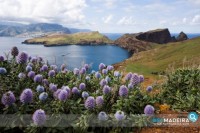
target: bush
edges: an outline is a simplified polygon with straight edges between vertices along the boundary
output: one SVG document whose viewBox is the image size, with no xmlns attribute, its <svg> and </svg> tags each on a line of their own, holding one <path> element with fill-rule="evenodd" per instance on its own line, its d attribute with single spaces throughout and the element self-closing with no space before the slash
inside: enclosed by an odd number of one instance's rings
<svg viewBox="0 0 200 133">
<path fill-rule="evenodd" d="M 168 78 L 167 82 L 163 85 L 163 89 L 161 94 L 158 94 L 162 97 L 159 99 L 163 99 L 162 102 L 171 105 L 172 109 L 178 110 L 181 111 L 200 110 L 200 69 L 179 69 L 172 73 L 167 76 Z"/>
</svg>

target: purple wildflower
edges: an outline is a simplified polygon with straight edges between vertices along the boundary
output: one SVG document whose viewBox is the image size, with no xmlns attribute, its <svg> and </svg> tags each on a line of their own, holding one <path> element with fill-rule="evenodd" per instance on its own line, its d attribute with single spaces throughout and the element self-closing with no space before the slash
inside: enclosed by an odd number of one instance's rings
<svg viewBox="0 0 200 133">
<path fill-rule="evenodd" d="M 125 80 L 128 81 L 132 78 L 132 73 L 130 72 L 125 76 Z"/>
<path fill-rule="evenodd" d="M 108 64 L 107 69 L 109 71 L 111 71 L 115 68 L 113 66 L 109 65 Z"/>
<path fill-rule="evenodd" d="M 57 89 L 53 94 L 54 97 L 57 98 L 58 98 L 58 94 L 60 93 L 62 89 Z"/>
<path fill-rule="evenodd" d="M 19 64 L 23 64 L 27 62 L 28 58 L 28 54 L 25 52 L 21 52 L 17 57 L 17 63 Z"/>
<path fill-rule="evenodd" d="M 37 61 L 37 57 L 32 57 L 30 61 L 32 62 L 30 63 L 36 63 Z"/>
<path fill-rule="evenodd" d="M 153 88 L 151 87 L 153 86 L 148 86 L 146 89 L 147 92 L 151 92 Z"/>
<path fill-rule="evenodd" d="M 80 91 L 81 90 L 84 90 L 86 87 L 85 83 L 81 83 L 79 86 Z"/>
<path fill-rule="evenodd" d="M 80 73 L 81 75 L 82 73 L 82 75 L 86 73 L 86 69 L 85 68 L 81 68 Z"/>
<path fill-rule="evenodd" d="M 66 101 L 68 97 L 69 94 L 68 93 L 66 90 L 61 90 L 59 93 L 57 98 L 61 101 Z"/>
<path fill-rule="evenodd" d="M 23 91 L 20 96 L 20 101 L 23 103 L 28 103 L 32 102 L 33 98 L 33 93 L 31 89 L 28 88 L 24 90 Z"/>
<path fill-rule="evenodd" d="M 88 64 L 84 64 L 84 67 L 87 71 L 89 69 L 89 65 Z"/>
<path fill-rule="evenodd" d="M 98 71 L 97 73 L 96 71 L 95 76 L 97 79 L 101 78 L 101 75 Z"/>
<path fill-rule="evenodd" d="M 43 78 L 44 77 L 40 74 L 38 74 L 34 76 L 34 82 L 38 82 L 38 83 L 42 82 Z"/>
<path fill-rule="evenodd" d="M 138 74 L 135 73 L 132 75 L 131 82 L 133 85 L 138 85 L 136 84 L 140 83 L 140 79 L 138 75 Z"/>
<path fill-rule="evenodd" d="M 43 65 L 41 69 L 43 71 L 47 71 L 48 70 L 48 66 L 47 65 Z"/>
<path fill-rule="evenodd" d="M 144 76 L 143 75 L 139 75 L 140 83 L 144 82 Z"/>
<path fill-rule="evenodd" d="M 11 55 L 15 57 L 18 56 L 19 52 L 18 48 L 15 46 L 13 47 L 12 47 L 11 51 Z"/>
<path fill-rule="evenodd" d="M 34 71 L 30 71 L 28 74 L 28 77 L 33 79 L 35 76 L 35 72 Z"/>
<path fill-rule="evenodd" d="M 26 72 L 28 72 L 32 71 L 32 67 L 28 65 L 27 67 L 26 65 Z"/>
<path fill-rule="evenodd" d="M 98 96 L 96 99 L 96 103 L 97 107 L 102 107 L 104 102 L 103 96 Z"/>
<path fill-rule="evenodd" d="M 105 68 L 105 64 L 101 63 L 99 65 L 99 70 L 101 70 Z"/>
<path fill-rule="evenodd" d="M 134 87 L 135 86 L 131 83 L 128 84 L 128 89 L 133 89 Z"/>
<path fill-rule="evenodd" d="M 106 85 L 107 85 L 107 81 L 104 79 L 103 78 L 100 82 L 100 84 L 102 87 Z"/>
<path fill-rule="evenodd" d="M 119 71 L 114 71 L 114 76 L 116 77 L 120 77 L 121 75 Z"/>
<path fill-rule="evenodd" d="M 44 61 L 43 60 L 43 58 L 39 56 L 38 58 L 37 56 L 37 61 L 40 62 Z"/>
<path fill-rule="evenodd" d="M 3 95 L 1 100 L 2 104 L 6 105 L 4 106 L 9 106 L 13 104 L 16 100 L 15 96 L 14 96 L 13 92 L 9 91 L 4 94 Z"/>
<path fill-rule="evenodd" d="M 38 85 L 36 89 L 36 91 L 40 93 L 43 92 L 44 92 L 44 87 L 40 85 Z"/>
<path fill-rule="evenodd" d="M 85 79 L 88 81 L 90 81 L 90 77 L 88 76 L 87 75 Z"/>
<path fill-rule="evenodd" d="M 105 80 L 108 82 L 112 81 L 110 80 L 112 79 L 108 76 L 106 76 Z"/>
<path fill-rule="evenodd" d="M 122 85 L 119 90 L 119 96 L 124 97 L 128 95 L 128 88 L 124 85 Z"/>
<path fill-rule="evenodd" d="M 62 71 L 66 68 L 66 64 L 62 64 L 60 68 L 61 68 L 61 72 Z"/>
<path fill-rule="evenodd" d="M 0 67 L 0 74 L 6 74 L 7 72 L 8 71 L 4 68 Z"/>
<path fill-rule="evenodd" d="M 115 116 L 116 120 L 120 121 L 125 119 L 125 116 L 123 111 L 117 111 L 114 116 Z"/>
<path fill-rule="evenodd" d="M 77 87 L 73 87 L 72 89 L 72 93 L 76 95 L 80 93 L 80 92 Z"/>
<path fill-rule="evenodd" d="M 43 81 L 42 81 L 44 85 L 48 86 L 49 84 L 48 79 L 43 79 Z"/>
<path fill-rule="evenodd" d="M 104 121 L 108 120 L 108 116 L 105 112 L 101 111 L 98 115 L 98 120 L 103 121 Z"/>
<path fill-rule="evenodd" d="M 111 88 L 107 85 L 106 84 L 103 88 L 103 94 L 109 94 L 111 92 Z"/>
<path fill-rule="evenodd" d="M 107 69 L 103 69 L 102 72 L 102 74 L 106 75 L 108 72 L 108 70 Z"/>
<path fill-rule="evenodd" d="M 75 68 L 74 69 L 73 71 L 74 75 L 79 75 L 79 69 Z"/>
<path fill-rule="evenodd" d="M 148 116 L 153 115 L 155 110 L 153 106 L 151 105 L 146 105 L 144 109 L 144 113 Z"/>
<path fill-rule="evenodd" d="M 55 70 L 50 70 L 48 74 L 49 77 L 54 77 L 55 75 Z"/>
<path fill-rule="evenodd" d="M 84 99 L 88 97 L 89 97 L 89 96 L 88 92 L 84 91 L 82 93 L 82 98 L 84 98 Z"/>
<path fill-rule="evenodd" d="M 44 125 L 46 121 L 46 115 L 44 111 L 45 110 L 39 109 L 35 111 L 32 117 L 33 121 L 35 125 L 40 126 Z"/>
<path fill-rule="evenodd" d="M 33 64 L 29 62 L 27 65 L 28 66 L 33 67 L 34 65 Z"/>
<path fill-rule="evenodd" d="M 23 73 L 19 73 L 18 76 L 21 80 L 22 79 L 26 77 L 27 76 Z"/>
<path fill-rule="evenodd" d="M 87 97 L 87 98 L 85 102 L 85 108 L 89 110 L 93 110 L 91 109 L 95 108 L 95 101 L 94 97 L 91 96 Z"/>
<path fill-rule="evenodd" d="M 0 62 L 3 62 L 4 61 L 4 57 L 2 56 L 0 56 Z"/>
<path fill-rule="evenodd" d="M 57 89 L 57 85 L 56 85 L 52 83 L 50 83 L 49 87 L 50 91 L 55 92 Z"/>
<path fill-rule="evenodd" d="M 42 92 L 39 96 L 39 100 L 41 101 L 45 101 L 48 97 L 48 93 L 44 92 Z"/>
<path fill-rule="evenodd" d="M 51 65 L 50 68 L 56 72 L 58 71 L 58 67 L 55 65 Z"/>
</svg>

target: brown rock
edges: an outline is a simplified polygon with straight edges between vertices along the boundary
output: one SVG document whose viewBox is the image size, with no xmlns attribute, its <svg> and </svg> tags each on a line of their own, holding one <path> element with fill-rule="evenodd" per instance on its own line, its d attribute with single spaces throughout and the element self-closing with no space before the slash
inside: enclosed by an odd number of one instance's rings
<svg viewBox="0 0 200 133">
<path fill-rule="evenodd" d="M 183 41 L 188 39 L 187 35 L 183 32 L 180 32 L 177 38 L 175 39 L 178 41 Z"/>
</svg>

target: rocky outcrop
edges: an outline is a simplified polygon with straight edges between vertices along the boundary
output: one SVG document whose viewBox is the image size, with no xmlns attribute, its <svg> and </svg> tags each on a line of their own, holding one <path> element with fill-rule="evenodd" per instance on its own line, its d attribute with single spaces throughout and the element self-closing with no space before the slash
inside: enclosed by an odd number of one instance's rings
<svg viewBox="0 0 200 133">
<path fill-rule="evenodd" d="M 123 48 L 127 49 L 132 52 L 138 52 L 147 50 L 151 48 L 151 43 L 149 42 L 147 42 L 139 40 L 136 38 L 136 34 L 126 34 L 124 35 L 115 41 L 114 44 L 115 44 Z"/>
<path fill-rule="evenodd" d="M 183 41 L 188 39 L 187 35 L 183 32 L 180 32 L 176 39 L 178 41 Z"/>
<path fill-rule="evenodd" d="M 150 42 L 161 44 L 167 43 L 172 41 L 172 38 L 168 29 L 167 28 L 165 29 L 159 29 L 148 31 L 143 33 L 139 33 L 136 37 L 137 39 L 145 41 Z"/>
</svg>

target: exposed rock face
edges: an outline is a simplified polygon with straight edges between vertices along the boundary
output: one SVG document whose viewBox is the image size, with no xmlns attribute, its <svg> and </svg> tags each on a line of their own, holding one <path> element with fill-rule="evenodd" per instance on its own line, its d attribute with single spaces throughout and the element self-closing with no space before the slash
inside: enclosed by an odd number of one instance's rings
<svg viewBox="0 0 200 133">
<path fill-rule="evenodd" d="M 136 38 L 136 34 L 126 34 L 124 35 L 115 41 L 114 43 L 119 46 L 123 48 L 127 49 L 132 52 L 137 52 L 144 51 L 151 48 L 151 44 L 148 42 L 143 41 L 139 40 Z"/>
<path fill-rule="evenodd" d="M 153 30 L 142 33 L 141 33 L 135 37 L 137 38 L 137 39 L 150 42 L 161 44 L 167 43 L 172 41 L 172 39 L 170 33 L 168 29 L 156 29 L 158 30 Z"/>
<path fill-rule="evenodd" d="M 183 32 L 180 32 L 177 38 L 175 39 L 178 41 L 183 41 L 188 39 L 187 35 Z"/>
</svg>

